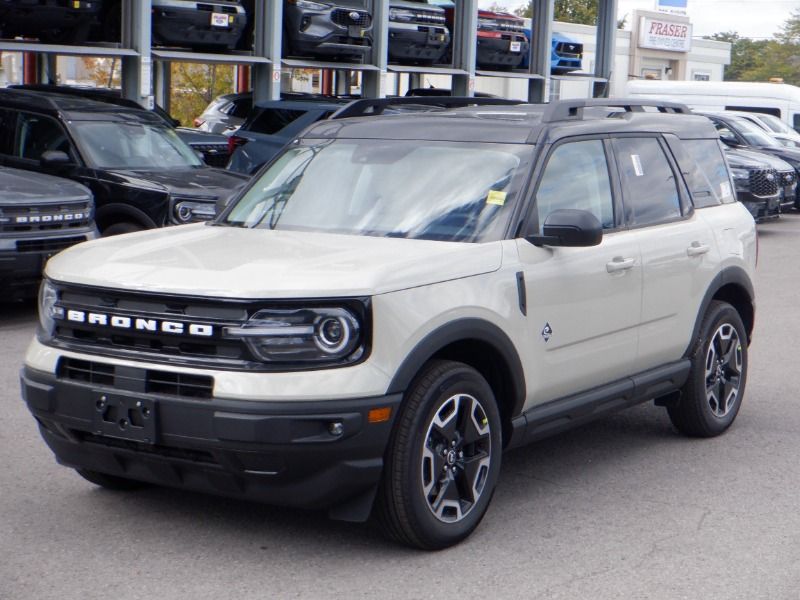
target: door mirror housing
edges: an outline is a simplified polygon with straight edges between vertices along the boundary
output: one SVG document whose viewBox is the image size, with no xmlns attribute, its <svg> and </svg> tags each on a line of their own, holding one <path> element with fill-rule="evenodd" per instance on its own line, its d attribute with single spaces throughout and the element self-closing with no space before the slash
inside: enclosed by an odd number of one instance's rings
<svg viewBox="0 0 800 600">
<path fill-rule="evenodd" d="M 62 151 L 54 150 L 43 152 L 40 158 L 40 165 L 42 168 L 53 169 L 57 169 L 69 166 L 73 163 L 72 162 L 68 154 Z"/>
<path fill-rule="evenodd" d="M 588 211 L 575 209 L 558 209 L 549 214 L 544 222 L 542 235 L 527 236 L 526 240 L 535 245 L 540 246 L 544 245 L 570 247 L 587 247 L 599 245 L 602 240 L 603 232 L 601 224 L 595 215 Z"/>
</svg>

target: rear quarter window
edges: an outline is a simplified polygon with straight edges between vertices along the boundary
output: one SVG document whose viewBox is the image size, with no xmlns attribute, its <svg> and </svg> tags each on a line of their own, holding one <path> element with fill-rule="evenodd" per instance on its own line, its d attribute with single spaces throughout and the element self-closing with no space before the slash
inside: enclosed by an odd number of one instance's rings
<svg viewBox="0 0 800 600">
<path fill-rule="evenodd" d="M 695 207 L 700 208 L 735 202 L 735 198 L 730 181 L 728 170 L 720 143 L 716 140 L 705 139 L 701 140 L 684 140 L 682 144 L 694 162 L 695 166 L 686 181 L 690 186 Z"/>
<path fill-rule="evenodd" d="M 306 111 L 268 108 L 262 110 L 252 121 L 246 128 L 249 131 L 265 134 L 274 134 L 279 132 L 297 119 L 306 114 Z"/>
</svg>

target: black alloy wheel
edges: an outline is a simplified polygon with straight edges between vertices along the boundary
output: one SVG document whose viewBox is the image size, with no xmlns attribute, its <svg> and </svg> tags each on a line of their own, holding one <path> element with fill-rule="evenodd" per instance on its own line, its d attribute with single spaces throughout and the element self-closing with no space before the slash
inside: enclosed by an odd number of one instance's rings
<svg viewBox="0 0 800 600">
<path fill-rule="evenodd" d="M 481 374 L 467 364 L 451 361 L 431 361 L 422 371 L 408 390 L 387 449 L 383 478 L 376 507 L 376 513 L 383 530 L 390 537 L 407 545 L 428 550 L 447 548 L 466 538 L 477 526 L 487 511 L 499 473 L 502 448 L 501 422 L 493 391 Z"/>
</svg>

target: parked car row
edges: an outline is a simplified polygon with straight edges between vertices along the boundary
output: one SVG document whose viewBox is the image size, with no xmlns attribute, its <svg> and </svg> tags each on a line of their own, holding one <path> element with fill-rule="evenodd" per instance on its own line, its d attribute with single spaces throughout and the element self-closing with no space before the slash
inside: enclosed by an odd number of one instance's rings
<svg viewBox="0 0 800 600">
<path fill-rule="evenodd" d="M 337 0 L 333 1 L 283 0 L 282 52 L 284 56 L 362 63 L 371 61 L 373 31 L 372 0 Z M 152 0 L 152 37 L 153 45 L 214 51 L 252 48 L 256 0 Z M 50 0 L 0 0 L 0 37 L 35 37 L 46 43 L 67 43 L 78 44 L 88 41 L 121 42 L 121 0 L 87 0 L 54 2 Z M 452 33 L 455 27 L 457 8 L 453 0 L 390 0 L 388 57 L 391 62 L 416 65 L 452 63 Z M 508 13 L 479 10 L 478 19 L 476 66 L 480 69 L 502 70 L 528 66 L 531 34 L 523 19 Z M 556 33 L 552 42 L 553 52 L 551 64 L 554 74 L 581 69 L 582 45 Z"/>
<path fill-rule="evenodd" d="M 349 115 L 376 114 L 374 105 L 359 113 L 350 109 L 353 97 L 328 97 L 298 94 L 286 96 L 283 100 L 258 103 L 247 114 L 238 132 L 227 137 L 178 127 L 164 110 L 149 111 L 122 98 L 116 90 L 42 86 L 14 86 L 0 91 L 0 252 L 0 286 L 13 290 L 4 296 L 17 297 L 33 292 L 43 262 L 54 252 L 101 234 L 108 236 L 165 226 L 209 220 L 245 187 L 248 180 L 309 126 L 347 111 Z M 731 111 L 705 114 L 716 127 L 724 146 L 732 179 L 717 177 L 722 188 L 712 193 L 728 196 L 731 180 L 737 197 L 758 222 L 778 217 L 781 211 L 800 206 L 797 193 L 800 150 L 783 146 L 745 114 Z M 400 112 L 441 109 L 450 90 L 409 90 L 411 97 L 384 101 L 378 112 Z M 227 171 L 205 165 L 197 151 L 205 137 L 226 144 Z M 223 98 L 217 106 L 251 102 L 252 96 L 241 94 Z M 691 158 L 702 165 L 703 155 Z"/>
</svg>

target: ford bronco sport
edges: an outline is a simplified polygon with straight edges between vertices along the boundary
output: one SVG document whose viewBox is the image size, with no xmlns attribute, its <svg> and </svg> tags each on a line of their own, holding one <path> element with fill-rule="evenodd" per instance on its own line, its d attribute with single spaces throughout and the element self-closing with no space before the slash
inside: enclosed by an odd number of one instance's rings
<svg viewBox="0 0 800 600">
<path fill-rule="evenodd" d="M 468 537 L 485 514 L 498 479 L 503 450 L 537 440 L 648 399 L 665 408 L 678 431 L 701 438 L 721 434 L 732 424 L 743 402 L 754 317 L 755 224 L 736 198 L 714 125 L 680 105 L 645 101 L 569 100 L 546 105 L 503 104 L 497 99 L 474 99 L 474 106 L 431 112 L 320 121 L 287 146 L 215 221 L 92 241 L 67 250 L 49 261 L 40 294 L 40 327 L 27 352 L 22 377 L 23 395 L 57 461 L 102 487 L 125 488 L 145 482 L 327 511 L 335 518 L 359 521 L 374 515 L 390 537 L 424 549 L 444 548 Z M 378 114 L 376 100 L 362 102 Z M 355 114 L 351 104 L 339 116 Z"/>
</svg>

